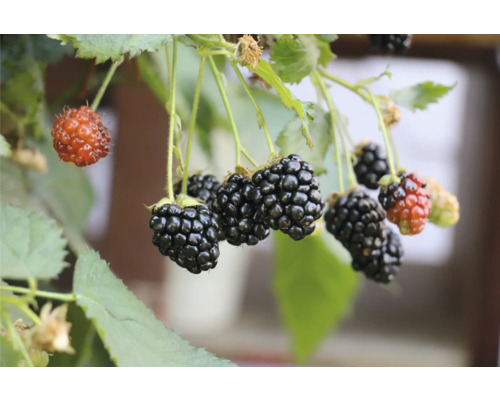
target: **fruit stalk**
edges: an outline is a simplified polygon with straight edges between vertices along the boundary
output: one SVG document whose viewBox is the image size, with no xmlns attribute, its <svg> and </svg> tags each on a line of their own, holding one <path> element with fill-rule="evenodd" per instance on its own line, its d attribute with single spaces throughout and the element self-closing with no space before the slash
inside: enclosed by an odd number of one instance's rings
<svg viewBox="0 0 500 400">
<path fill-rule="evenodd" d="M 196 119 L 199 102 L 201 85 L 203 73 L 205 62 L 205 57 L 201 57 L 196 88 L 194 97 L 193 106 L 188 136 L 188 140 L 185 159 L 183 174 L 182 191 L 183 195 L 187 193 L 187 183 L 189 172 L 189 165 L 191 152 L 192 140 L 196 123 Z"/>
<path fill-rule="evenodd" d="M 169 134 L 168 139 L 167 162 L 167 191 L 169 200 L 174 201 L 173 179 L 172 181 L 173 159 L 174 136 L 175 116 L 176 109 L 175 107 L 176 103 L 175 98 L 175 78 L 176 72 L 177 50 L 177 40 L 175 37 L 173 40 L 172 72 L 172 79 L 170 83 L 170 109 L 168 109 L 168 104 L 165 105 L 169 114 Z"/>
<path fill-rule="evenodd" d="M 121 58 L 113 63 L 109 70 L 94 99 L 94 100 L 91 105 L 91 109 L 94 111 L 96 110 L 114 74 L 117 68 L 123 61 L 123 57 L 121 57 Z"/>
</svg>

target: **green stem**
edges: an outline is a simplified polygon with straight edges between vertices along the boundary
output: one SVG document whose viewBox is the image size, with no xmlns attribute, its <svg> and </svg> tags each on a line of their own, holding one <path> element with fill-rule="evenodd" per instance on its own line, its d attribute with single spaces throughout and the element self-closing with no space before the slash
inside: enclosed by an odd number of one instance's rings
<svg viewBox="0 0 500 400">
<path fill-rule="evenodd" d="M 189 129 L 187 146 L 185 160 L 183 175 L 182 189 L 182 193 L 187 194 L 187 183 L 189 171 L 189 165 L 191 152 L 192 140 L 195 128 L 196 123 L 196 119 L 199 101 L 203 72 L 204 71 L 205 57 L 202 57 L 200 61 L 197 84 L 196 86 L 193 104 L 191 119 Z"/>
<path fill-rule="evenodd" d="M 395 160 L 395 164 L 396 168 L 398 171 L 402 169 L 401 166 L 397 150 L 393 137 L 392 133 L 390 129 L 387 130 L 387 131 L 391 147 Z"/>
<path fill-rule="evenodd" d="M 113 63 L 108 72 L 92 103 L 91 107 L 93 111 L 95 111 L 99 105 L 100 102 L 117 68 L 123 61 L 123 57 L 121 57 L 121 58 Z"/>
<path fill-rule="evenodd" d="M 389 137 L 384 119 L 380 110 L 380 107 L 377 100 L 373 94 L 369 89 L 365 88 L 364 89 L 368 94 L 377 114 L 379 125 L 384 137 L 384 139 L 388 160 L 390 170 L 392 175 L 396 175 L 396 173 L 393 162 L 391 148 L 389 142 Z"/>
<path fill-rule="evenodd" d="M 318 72 L 319 71 L 314 71 L 313 73 L 315 80 L 318 84 L 323 97 L 326 101 L 328 106 L 330 116 L 330 120 L 334 142 L 335 148 L 335 155 L 337 166 L 338 177 L 339 183 L 339 192 L 344 193 L 344 188 L 342 167 L 342 163 L 340 151 L 340 147 L 336 127 L 335 129 L 334 108 L 333 103 L 330 95 L 327 89 L 323 79 Z"/>
<path fill-rule="evenodd" d="M 236 126 L 231 110 L 227 96 L 226 92 L 222 83 L 215 63 L 212 56 L 208 56 L 209 63 L 215 80 L 217 85 L 229 119 L 234 139 L 235 144 L 236 160 L 236 165 L 240 165 L 240 161 L 241 145 L 238 134 Z"/>
<path fill-rule="evenodd" d="M 170 51 L 170 43 L 167 43 L 166 46 L 167 69 L 168 81 L 168 92 L 170 93 L 171 86 L 172 82 L 172 63 Z"/>
<path fill-rule="evenodd" d="M 42 321 L 38 316 L 38 315 L 31 310 L 26 304 L 21 304 L 17 305 L 19 309 L 29 317 L 36 325 L 40 325 L 44 323 Z"/>
<path fill-rule="evenodd" d="M 34 367 L 30 357 L 25 346 L 12 323 L 8 314 L 6 311 L 3 311 L 2 314 L 5 321 L 14 345 L 14 346 L 20 350 L 26 362 L 29 367 Z"/>
<path fill-rule="evenodd" d="M 348 82 L 338 77 L 323 70 L 318 70 L 320 75 L 327 78 L 332 81 L 352 91 L 364 99 L 366 102 L 371 103 L 370 97 L 363 93 L 362 91 L 363 87 L 356 85 L 351 84 Z"/>
<path fill-rule="evenodd" d="M 177 40 L 175 37 L 173 40 L 173 52 L 172 67 L 170 89 L 170 109 L 166 111 L 168 111 L 169 115 L 169 134 L 168 138 L 167 161 L 167 192 L 169 200 L 174 201 L 174 194 L 172 177 L 173 173 L 173 156 L 174 138 L 175 116 L 176 109 L 175 108 L 176 103 L 175 100 L 175 78 L 176 72 L 177 50 Z M 168 109 L 168 103 L 165 107 Z"/>
<path fill-rule="evenodd" d="M 260 116 L 259 121 L 262 121 L 262 126 L 264 130 L 268 146 L 271 153 L 274 153 L 275 151 L 270 133 L 268 127 L 261 109 L 252 93 L 245 80 L 240 70 L 234 61 L 228 58 L 229 61 L 236 73 L 246 92 L 253 104 L 257 112 L 258 116 Z"/>
<path fill-rule="evenodd" d="M 243 147 L 242 146 L 241 151 L 243 154 L 247 159 L 254 167 L 258 167 L 259 165 L 250 155 L 247 150 Z"/>
<path fill-rule="evenodd" d="M 0 286 L 0 291 L 9 291 L 13 293 L 26 294 L 32 294 L 36 297 L 39 297 L 67 302 L 75 301 L 76 297 L 74 293 L 62 294 L 64 293 L 57 293 L 39 290 L 33 291 L 28 288 L 12 286 Z"/>
</svg>

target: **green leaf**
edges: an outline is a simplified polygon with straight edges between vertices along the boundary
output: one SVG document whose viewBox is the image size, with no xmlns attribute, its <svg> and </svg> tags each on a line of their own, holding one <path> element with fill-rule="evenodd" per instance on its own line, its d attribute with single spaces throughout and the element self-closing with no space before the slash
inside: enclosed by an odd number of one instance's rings
<svg viewBox="0 0 500 400">
<path fill-rule="evenodd" d="M 161 104 L 166 104 L 168 98 L 167 87 L 161 78 L 157 71 L 154 70 L 154 67 L 148 58 L 144 55 L 137 58 L 137 60 L 140 74 L 142 79 L 148 86 L 158 99 Z"/>
<path fill-rule="evenodd" d="M 20 362 L 23 358 L 21 353 L 16 350 L 11 342 L 4 336 L 0 335 L 0 367 L 18 367 Z"/>
<path fill-rule="evenodd" d="M 316 174 L 320 174 L 326 171 L 323 161 L 333 140 L 331 132 L 331 128 L 329 114 L 325 112 L 318 107 L 315 107 L 313 112 L 308 111 L 309 116 L 314 112 L 314 120 L 308 124 L 308 128 L 300 118 L 294 117 L 288 122 L 280 133 L 276 143 L 280 148 L 280 152 L 285 155 L 292 154 L 297 154 L 301 155 L 311 163 L 315 170 Z M 306 135 L 308 135 L 304 141 L 303 138 Z M 311 144 L 314 144 L 311 149 Z"/>
<path fill-rule="evenodd" d="M 293 35 L 287 34 L 279 37 L 271 50 L 271 61 L 273 61 L 272 67 L 277 73 L 283 81 L 291 83 L 298 83 L 305 77 L 315 70 L 320 53 L 313 35 Z"/>
<path fill-rule="evenodd" d="M 385 70 L 383 72 L 376 76 L 361 80 L 357 82 L 356 86 L 362 86 L 373 83 L 381 79 L 386 76 L 390 79 L 392 77 L 392 73 L 389 70 L 389 65 L 387 65 Z"/>
<path fill-rule="evenodd" d="M 437 101 L 455 87 L 455 85 L 449 86 L 434 83 L 430 81 L 427 81 L 413 86 L 398 90 L 394 90 L 389 93 L 389 97 L 397 104 L 414 112 L 418 109 L 425 110 L 429 104 L 438 102 Z"/>
<path fill-rule="evenodd" d="M 127 55 L 130 57 L 135 57 L 145 51 L 153 52 L 158 50 L 174 37 L 178 35 L 166 34 L 90 34 L 78 34 L 76 35 L 49 35 L 49 37 L 62 41 L 63 43 L 67 42 L 73 47 L 77 49 L 77 57 L 86 58 L 96 58 L 96 63 L 102 63 L 110 59 L 113 61 L 119 60 L 121 56 Z"/>
<path fill-rule="evenodd" d="M 337 40 L 338 39 L 338 35 L 336 34 L 315 34 L 314 36 L 318 39 L 326 42 L 331 43 Z"/>
<path fill-rule="evenodd" d="M 294 97 L 290 90 L 286 87 L 280 78 L 275 72 L 267 61 L 263 60 L 260 60 L 257 68 L 255 71 L 262 79 L 274 88 L 280 97 L 282 102 L 286 108 L 291 108 L 296 111 L 300 118 L 304 118 L 304 112 L 302 107 L 302 103 Z"/>
<path fill-rule="evenodd" d="M 318 48 L 320 52 L 320 54 L 317 61 L 321 66 L 326 67 L 327 65 L 335 56 L 332 52 L 329 43 L 321 40 L 316 40 L 316 43 Z"/>
<path fill-rule="evenodd" d="M 112 359 L 119 366 L 234 366 L 229 361 L 218 358 L 204 350 L 193 347 L 179 337 L 174 331 L 167 329 L 155 317 L 152 312 L 129 291 L 124 284 L 111 273 L 106 262 L 93 250 L 82 252 L 76 263 L 73 287 L 77 300 L 77 304 L 83 308 L 87 317 L 92 320 Z"/>
<path fill-rule="evenodd" d="M 354 299 L 358 285 L 358 276 L 352 269 L 348 260 L 347 253 L 335 239 L 330 239 L 331 243 L 326 241 L 325 235 L 313 236 L 297 242 L 292 240 L 285 235 L 277 233 L 275 239 L 276 272 L 274 286 L 281 315 L 292 337 L 294 358 L 299 363 L 306 362 L 312 351 L 327 334 L 346 315 Z"/>
<path fill-rule="evenodd" d="M 66 240 L 62 238 L 62 231 L 56 226 L 55 222 L 36 212 L 22 209 L 4 204 L 0 204 L 0 219 L 1 223 L 0 232 L 0 247 L 1 251 L 0 260 L 1 269 L 0 274 L 1 278 L 20 279 L 34 278 L 39 279 L 47 279 L 56 277 L 66 266 L 64 259 L 66 254 L 65 250 Z"/>
<path fill-rule="evenodd" d="M 0 156 L 8 157 L 11 153 L 11 149 L 10 146 L 6 140 L 4 136 L 5 135 L 0 134 Z"/>
<path fill-rule="evenodd" d="M 94 194 L 91 186 L 82 168 L 77 167 L 71 164 L 61 162 L 57 154 L 53 149 L 51 143 L 43 141 L 39 143 L 39 148 L 45 156 L 47 160 L 48 173 L 44 174 L 30 171 L 29 174 L 33 195 L 37 197 L 44 204 L 63 226 L 65 235 L 69 240 L 71 245 L 76 241 L 81 241 L 81 233 L 85 226 L 88 215 L 94 202 Z"/>
</svg>

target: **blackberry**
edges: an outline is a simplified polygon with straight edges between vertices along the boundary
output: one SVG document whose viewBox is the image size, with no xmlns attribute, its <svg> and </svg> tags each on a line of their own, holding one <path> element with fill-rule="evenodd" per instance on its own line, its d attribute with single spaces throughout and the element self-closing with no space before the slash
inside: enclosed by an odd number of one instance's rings
<svg viewBox="0 0 500 400">
<path fill-rule="evenodd" d="M 387 212 L 387 217 L 389 221 L 394 223 L 398 226 L 401 233 L 405 235 L 413 235 L 422 232 L 425 226 L 427 218 L 431 210 L 431 204 L 429 195 L 425 189 L 426 183 L 414 174 L 408 174 L 404 173 L 400 175 L 400 183 L 392 183 L 387 186 L 380 189 L 379 196 L 379 201 L 382 206 Z"/>
<path fill-rule="evenodd" d="M 352 255 L 353 259 L 365 256 L 369 256 L 375 249 L 380 249 L 386 239 L 385 222 L 386 214 L 378 202 L 367 194 L 361 191 L 354 191 L 346 195 L 337 198 L 334 203 L 326 212 L 324 218 L 327 231 L 334 235 Z"/>
<path fill-rule="evenodd" d="M 353 256 L 352 266 L 354 270 L 363 272 L 367 278 L 380 283 L 388 283 L 393 280 L 401 265 L 401 260 L 404 253 L 400 237 L 389 228 L 385 227 L 385 239 L 381 246 L 373 248 L 368 255 L 357 256 Z"/>
<path fill-rule="evenodd" d="M 295 240 L 300 240 L 313 232 L 315 228 L 315 221 L 321 217 L 324 206 L 324 201 L 319 190 L 319 181 L 311 164 L 302 160 L 300 156 L 293 154 L 283 158 L 278 162 L 264 169 L 255 172 L 252 178 L 255 188 L 251 195 L 252 200 L 257 205 L 257 212 L 260 218 L 264 218 L 269 227 L 275 230 L 281 230 Z"/>
<path fill-rule="evenodd" d="M 370 189 L 377 189 L 379 186 L 378 182 L 381 177 L 390 173 L 390 171 L 387 159 L 382 149 L 378 144 L 371 142 L 365 142 L 357 146 L 355 152 L 357 156 L 357 161 L 354 167 L 354 169 L 358 183 L 362 184 Z"/>
<path fill-rule="evenodd" d="M 408 50 L 411 44 L 412 38 L 412 34 L 370 34 L 366 36 L 368 36 L 370 44 L 372 48 L 385 54 L 400 54 Z"/>
<path fill-rule="evenodd" d="M 189 206 L 182 209 L 174 204 L 168 204 L 153 208 L 149 224 L 154 233 L 152 243 L 158 247 L 161 254 L 168 257 L 182 267 L 195 274 L 214 268 L 217 264 L 219 253 L 217 234 L 219 227 L 218 222 L 211 211 L 205 206 Z"/>
<path fill-rule="evenodd" d="M 212 205 L 215 198 L 216 191 L 220 185 L 220 183 L 214 175 L 210 175 L 194 174 L 189 177 L 187 181 L 187 195 L 191 197 L 196 198 L 202 201 L 207 205 L 209 209 L 212 209 Z M 180 194 L 182 187 L 182 180 L 177 182 L 174 186 L 174 192 L 176 195 Z"/>
<path fill-rule="evenodd" d="M 250 178 L 249 178 L 236 173 L 229 176 L 226 182 L 220 185 L 217 191 L 213 206 L 214 211 L 218 214 L 222 232 L 228 243 L 237 246 L 244 244 L 251 245 L 256 245 L 260 240 L 264 240 L 269 234 L 269 230 L 263 220 L 256 211 L 256 206 L 251 200 L 249 195 L 253 191 L 254 186 Z"/>
</svg>

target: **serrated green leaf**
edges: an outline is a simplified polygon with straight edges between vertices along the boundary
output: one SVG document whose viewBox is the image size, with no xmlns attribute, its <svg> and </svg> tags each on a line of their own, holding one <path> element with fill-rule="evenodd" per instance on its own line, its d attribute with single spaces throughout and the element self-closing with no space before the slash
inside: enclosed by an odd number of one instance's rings
<svg viewBox="0 0 500 400">
<path fill-rule="evenodd" d="M 315 34 L 314 36 L 320 40 L 323 41 L 330 43 L 331 43 L 337 40 L 338 39 L 338 35 L 336 34 Z"/>
<path fill-rule="evenodd" d="M 449 86 L 434 83 L 430 81 L 427 81 L 413 86 L 398 90 L 394 90 L 389 93 L 389 97 L 397 104 L 414 112 L 418 109 L 425 110 L 429 104 L 438 102 L 437 101 L 455 87 L 455 85 Z"/>
<path fill-rule="evenodd" d="M 260 60 L 257 68 L 255 71 L 262 79 L 274 88 L 280 97 L 282 102 L 286 108 L 291 108 L 296 111 L 300 118 L 304 118 L 304 113 L 303 109 L 302 104 L 299 100 L 295 98 L 291 92 L 284 84 L 280 78 L 275 72 L 267 61 L 263 60 Z"/>
<path fill-rule="evenodd" d="M 35 35 L 18 34 L 14 35 L 1 35 L 0 55 L 1 65 L 1 82 L 4 82 L 18 73 L 25 72 L 33 67 L 33 61 L 43 64 L 48 64 L 57 62 L 65 55 L 73 51 L 70 46 L 64 46 L 44 35 Z"/>
<path fill-rule="evenodd" d="M 0 335 L 0 367 L 18 367 L 20 362 L 23 358 L 21 353 L 15 349 L 12 343 L 4 336 Z"/>
<path fill-rule="evenodd" d="M 335 56 L 331 50 L 330 45 L 329 43 L 322 40 L 316 40 L 316 44 L 318 48 L 320 53 L 317 61 L 321 66 L 326 67 L 327 65 Z"/>
<path fill-rule="evenodd" d="M 82 168 L 77 167 L 71 164 L 61 162 L 57 154 L 53 149 L 51 144 L 45 141 L 39 142 L 39 149 L 45 156 L 47 160 L 48 173 L 42 174 L 30 171 L 29 175 L 32 194 L 42 201 L 44 204 L 63 226 L 65 232 L 65 236 L 69 239 L 71 246 L 74 241 L 80 241 L 82 232 L 87 221 L 88 215 L 94 202 L 94 194 L 91 186 Z M 67 190 L 70 186 L 71 190 Z"/>
<path fill-rule="evenodd" d="M 11 153 L 11 149 L 10 146 L 6 140 L 4 136 L 5 135 L 0 134 L 0 156 L 8 157 Z"/>
<path fill-rule="evenodd" d="M 98 253 L 91 249 L 80 254 L 75 267 L 73 287 L 77 300 L 77 304 L 83 308 L 87 317 L 92 320 L 112 359 L 119 366 L 234 366 L 231 362 L 216 357 L 203 349 L 197 349 L 182 339 L 173 331 L 166 328 L 155 317 L 152 312 L 129 291 L 124 284 L 111 273 L 106 262 L 100 258 Z"/>
<path fill-rule="evenodd" d="M 271 61 L 273 61 L 272 67 L 277 73 L 283 81 L 291 83 L 299 83 L 305 77 L 315 70 L 320 53 L 314 36 L 310 35 L 293 35 L 287 34 L 279 37 L 271 49 Z"/>
<path fill-rule="evenodd" d="M 1 223 L 0 232 L 0 263 L 1 267 L 0 274 L 1 278 L 20 279 L 34 278 L 39 279 L 47 279 L 56 277 L 66 266 L 64 259 L 66 254 L 66 241 L 62 236 L 62 231 L 56 226 L 55 222 L 36 212 L 22 209 L 4 204 L 0 204 L 0 219 Z"/>
<path fill-rule="evenodd" d="M 280 133 L 276 143 L 280 148 L 280 152 L 285 155 L 292 154 L 297 154 L 301 155 L 312 164 L 315 169 L 316 174 L 320 174 L 326 171 L 323 161 L 333 140 L 332 138 L 329 114 L 325 112 L 318 107 L 314 107 L 314 120 L 309 123 L 307 130 L 302 119 L 294 117 L 288 122 Z M 310 135 L 304 140 L 304 135 Z M 309 142 L 313 143 L 312 150 Z"/>
<path fill-rule="evenodd" d="M 108 60 L 117 61 L 123 56 L 135 57 L 145 51 L 153 52 L 158 50 L 177 35 L 169 34 L 111 34 L 107 35 L 103 34 L 78 34 L 74 35 L 49 35 L 49 37 L 62 41 L 63 43 L 67 42 L 77 50 L 77 57 L 84 58 L 96 58 L 96 63 L 102 63 Z"/>
<path fill-rule="evenodd" d="M 345 251 L 336 241 L 333 245 L 322 235 L 310 237 L 298 242 L 292 240 L 285 235 L 277 232 L 275 239 L 276 273 L 274 283 L 275 292 L 282 318 L 292 337 L 294 358 L 299 363 L 305 363 L 313 350 L 332 328 L 336 326 L 349 310 L 350 306 L 354 299 L 358 285 L 358 275 L 352 270 Z"/>
</svg>

